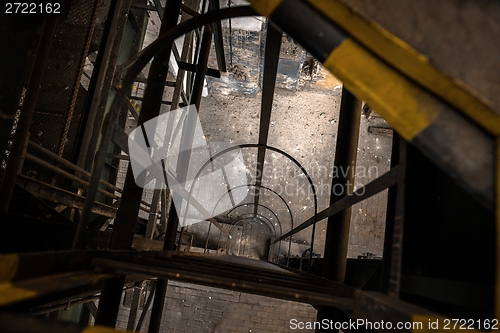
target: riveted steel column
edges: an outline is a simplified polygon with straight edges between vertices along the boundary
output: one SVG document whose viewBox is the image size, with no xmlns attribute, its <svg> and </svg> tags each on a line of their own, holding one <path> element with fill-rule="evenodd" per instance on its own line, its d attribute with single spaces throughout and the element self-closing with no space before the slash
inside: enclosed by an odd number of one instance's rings
<svg viewBox="0 0 500 333">
<path fill-rule="evenodd" d="M 361 111 L 361 102 L 346 89 L 343 87 L 338 128 L 336 148 L 334 162 L 334 171 L 330 196 L 330 205 L 353 192 L 357 153 Z M 328 218 L 327 230 L 323 263 L 322 276 L 339 283 L 344 283 L 347 260 L 347 255 L 351 214 L 351 207 L 350 207 Z M 319 307 L 317 317 L 318 320 L 328 319 L 336 321 L 340 320 L 341 311 L 328 307 Z M 334 172 L 339 169 L 342 172 Z M 341 192 L 341 195 L 334 194 Z"/>
</svg>

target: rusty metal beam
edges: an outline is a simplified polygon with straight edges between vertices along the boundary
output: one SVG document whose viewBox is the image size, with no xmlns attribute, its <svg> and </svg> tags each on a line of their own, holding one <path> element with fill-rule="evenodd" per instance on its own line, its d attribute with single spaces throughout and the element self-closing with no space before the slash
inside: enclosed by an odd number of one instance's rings
<svg viewBox="0 0 500 333">
<path fill-rule="evenodd" d="M 59 15 L 47 15 L 47 17 L 39 44 L 32 72 L 31 73 L 24 100 L 9 156 L 0 187 L 0 212 L 7 212 L 9 207 L 18 172 L 23 159 L 23 153 L 29 130 L 35 110 L 36 103 L 38 96 L 44 70 L 47 62 L 58 20 Z"/>
<path fill-rule="evenodd" d="M 33 195 L 39 198 L 59 203 L 72 208 L 83 209 L 85 198 L 76 194 L 29 178 L 21 175 L 18 175 L 16 182 L 17 184 Z M 95 202 L 92 208 L 92 212 L 106 217 L 113 218 L 116 216 L 116 209 L 99 202 Z"/>
<path fill-rule="evenodd" d="M 82 114 L 84 118 L 82 123 L 85 125 L 82 133 L 79 133 L 75 146 L 80 148 L 78 156 L 76 158 L 76 164 L 81 167 L 85 167 L 86 160 L 91 140 L 94 135 L 94 124 L 98 114 L 98 110 L 101 103 L 102 95 L 104 92 L 102 88 L 107 81 L 111 81 L 113 75 L 110 75 L 110 67 L 114 71 L 118 55 L 114 41 L 120 40 L 125 30 L 123 23 L 130 10 L 131 0 L 122 1 L 116 0 L 111 0 L 108 14 L 99 48 L 97 58 L 94 66 L 94 70 L 96 74 L 92 75 L 89 85 L 88 93 Z"/>
<path fill-rule="evenodd" d="M 33 15 L 19 15 L 13 16 L 5 12 L 1 13 L 4 24 L 0 27 L 1 44 L 9 51 L 2 54 L 2 60 L 5 65 L 0 69 L 0 77 L 2 77 L 0 84 L 0 105 L 2 105 L 0 112 L 0 149 L 2 160 L 5 156 L 5 151 L 9 149 L 8 145 L 11 140 L 11 133 L 12 129 L 20 103 L 25 97 L 25 90 L 26 82 L 32 72 L 36 53 L 39 46 L 41 33 L 43 30 L 45 15 L 41 13 Z"/>
<path fill-rule="evenodd" d="M 139 309 L 140 298 L 141 298 L 142 287 L 135 286 L 133 291 L 132 302 L 130 309 L 128 321 L 127 326 L 127 330 L 129 331 L 133 331 L 135 324 L 137 313 Z"/>
<path fill-rule="evenodd" d="M 172 97 L 172 102 L 170 110 L 174 110 L 178 108 L 181 95 L 182 94 L 186 95 L 185 91 L 182 88 L 184 80 L 185 72 L 180 66 L 176 77 L 175 88 Z M 175 57 L 182 62 L 186 62 L 190 56 L 193 40 L 193 30 L 184 35 L 183 45 L 180 57 Z M 181 22 L 188 20 L 188 15 L 184 12 L 181 17 Z M 194 0 L 191 0 L 186 2 L 187 6 L 191 6 L 198 1 Z"/>
<path fill-rule="evenodd" d="M 341 198 L 347 197 L 354 189 L 354 185 L 357 154 L 361 113 L 361 102 L 343 86 L 341 101 L 335 153 L 334 158 L 334 170 L 341 170 L 340 175 L 333 175 L 330 196 L 330 205 L 332 205 Z M 336 214 L 332 215 L 328 218 L 326 233 L 324 256 L 322 268 L 322 276 L 327 279 L 343 284 L 345 280 L 345 274 L 346 270 L 352 205 Z M 341 322 L 342 313 L 335 309 L 330 307 L 319 307 L 317 314 L 317 321 L 328 320 L 332 320 L 335 322 Z M 338 196 L 334 195 L 336 186 L 343 188 L 342 195 Z M 311 260 L 313 250 L 311 249 Z"/>
<path fill-rule="evenodd" d="M 36 163 L 36 164 L 61 175 L 70 180 L 72 180 L 84 186 L 88 186 L 88 182 L 83 180 L 80 178 L 75 176 L 70 173 L 63 170 L 39 158 L 28 153 L 26 156 L 26 160 Z M 114 199 L 118 197 L 114 194 L 99 188 L 98 192 L 108 197 Z"/>
<path fill-rule="evenodd" d="M 221 21 L 217 21 L 212 24 L 212 28 L 214 32 L 214 43 L 219 71 L 223 72 L 227 72 L 225 57 Z M 220 5 L 219 0 L 209 0 L 209 11 L 215 11 L 220 9 Z"/>
<path fill-rule="evenodd" d="M 312 225 L 317 221 L 320 221 L 344 210 L 349 207 L 370 197 L 397 183 L 399 175 L 400 167 L 398 166 L 388 172 L 362 187 L 357 190 L 352 194 L 337 201 L 336 202 L 317 214 L 316 220 L 314 216 L 310 218 L 296 227 L 291 231 L 282 236 L 282 237 L 276 241 L 280 241 Z"/>
<path fill-rule="evenodd" d="M 330 206 L 336 203 L 339 199 L 347 197 L 354 189 L 354 183 L 358 144 L 361 113 L 361 102 L 346 89 L 342 88 L 342 94 L 336 144 L 336 149 L 334 157 L 334 170 L 343 170 L 339 175 L 332 175 L 332 184 L 330 196 Z M 331 215 L 328 220 L 325 243 L 324 260 L 324 264 L 322 270 L 322 276 L 326 278 L 340 283 L 344 283 L 347 255 L 352 205 L 337 214 Z M 339 185 L 344 189 L 341 197 L 334 195 L 334 188 Z"/>
<path fill-rule="evenodd" d="M 41 146 L 29 140 L 28 146 L 37 150 L 41 152 L 56 162 L 86 177 L 91 177 L 91 173 L 81 168 L 67 160 L 49 150 L 48 150 Z M 105 186 L 114 191 L 120 192 L 120 194 L 123 190 L 110 183 L 104 180 L 100 180 L 100 183 Z M 129 157 L 124 155 L 120 155 L 123 159 L 127 159 Z M 108 154 L 108 157 L 113 158 L 113 154 Z M 149 206 L 149 204 L 143 201 L 142 204 Z"/>
<path fill-rule="evenodd" d="M 384 240 L 384 246 L 381 283 L 381 291 L 392 297 L 399 297 L 401 270 L 402 249 L 405 203 L 405 192 L 406 162 L 406 142 L 397 134 L 393 136 L 393 145 L 391 161 L 391 168 L 397 165 L 400 169 L 397 185 L 389 188 L 386 218 L 386 224 Z"/>
<path fill-rule="evenodd" d="M 138 212 L 143 189 L 137 186 L 130 165 L 126 177 L 123 192 L 121 205 L 118 210 L 111 241 L 110 247 L 114 249 L 129 249 L 132 243 L 136 221 L 136 217 Z M 144 95 L 144 99 L 138 121 L 139 126 L 158 115 L 160 108 L 168 72 L 168 66 L 164 63 L 169 61 L 172 45 L 172 41 L 153 60 L 148 77 L 148 81 Z M 160 35 L 176 25 L 180 6 L 180 0 L 170 0 L 167 3 L 165 12 L 160 30 Z"/>
<path fill-rule="evenodd" d="M 267 27 L 266 43 L 264 59 L 264 68 L 262 88 L 262 96 L 260 122 L 259 137 L 259 145 L 267 145 L 272 107 L 278 66 L 281 43 L 282 36 L 282 32 L 269 23 Z M 260 187 L 262 183 L 263 169 L 266 151 L 264 147 L 260 146 L 258 149 L 257 162 L 256 186 L 254 195 L 255 197 L 255 201 L 254 214 L 257 215 L 260 192 Z"/>
</svg>

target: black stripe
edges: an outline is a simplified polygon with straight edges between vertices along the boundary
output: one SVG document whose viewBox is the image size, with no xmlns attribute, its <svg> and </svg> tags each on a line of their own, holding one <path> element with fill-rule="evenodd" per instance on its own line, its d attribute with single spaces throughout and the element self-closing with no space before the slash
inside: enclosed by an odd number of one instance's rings
<svg viewBox="0 0 500 333">
<path fill-rule="evenodd" d="M 412 144 L 437 165 L 444 170 L 463 188 L 470 193 L 483 205 L 489 209 L 493 209 L 494 205 L 495 152 L 494 141 L 484 130 L 469 121 L 465 116 L 461 115 L 455 110 L 443 104 L 440 114 L 435 120 L 412 139 Z"/>
<path fill-rule="evenodd" d="M 323 63 L 334 49 L 349 37 L 338 27 L 309 4 L 299 0 L 284 0 L 274 11 L 271 15 L 270 20 L 283 30 L 319 61 Z"/>
</svg>

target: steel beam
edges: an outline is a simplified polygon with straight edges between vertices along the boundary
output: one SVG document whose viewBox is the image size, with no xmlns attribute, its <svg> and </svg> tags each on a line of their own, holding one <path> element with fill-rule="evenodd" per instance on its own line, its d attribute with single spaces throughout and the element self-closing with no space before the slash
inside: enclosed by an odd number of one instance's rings
<svg viewBox="0 0 500 333">
<path fill-rule="evenodd" d="M 7 212 L 9 207 L 18 172 L 23 159 L 23 152 L 27 139 L 29 130 L 35 110 L 35 108 L 44 71 L 50 51 L 59 16 L 60 15 L 47 15 L 47 17 L 39 44 L 32 72 L 31 73 L 24 100 L 9 156 L 0 187 L 0 212 Z"/>
<path fill-rule="evenodd" d="M 72 208 L 83 209 L 85 198 L 76 194 L 29 178 L 21 175 L 17 177 L 16 183 L 31 194 L 39 198 L 52 201 Z M 113 218 L 116 216 L 116 208 L 97 202 L 95 202 L 92 208 L 92 212 L 106 217 Z"/>
<path fill-rule="evenodd" d="M 95 74 L 92 75 L 89 85 L 88 93 L 82 113 L 82 124 L 85 124 L 78 135 L 75 147 L 80 147 L 78 156 L 75 156 L 76 164 L 81 167 L 85 167 L 88 152 L 91 140 L 94 135 L 94 124 L 98 114 L 99 104 L 100 106 L 103 91 L 102 87 L 105 85 L 106 81 L 111 81 L 113 75 L 110 75 L 109 69 L 112 68 L 111 74 L 115 69 L 118 53 L 115 46 L 115 40 L 121 40 L 125 29 L 123 25 L 130 10 L 131 0 L 122 1 L 116 0 L 111 0 L 107 19 L 105 25 L 96 61 L 94 65 L 94 70 Z"/>
<path fill-rule="evenodd" d="M 29 140 L 28 146 L 35 149 L 44 154 L 56 162 L 86 177 L 91 177 L 91 173 L 81 168 L 58 155 L 47 149 Z M 101 180 L 100 183 L 105 186 L 114 191 L 122 193 L 122 190 L 114 185 L 104 180 Z M 108 154 L 108 157 L 112 158 L 115 157 L 111 154 Z M 129 156 L 121 155 L 125 160 Z M 149 204 L 143 201 L 142 204 L 149 206 Z"/>
<path fill-rule="evenodd" d="M 119 304 L 121 297 L 125 280 L 125 275 L 119 275 L 118 276 L 114 276 L 105 280 L 102 287 L 98 308 L 95 320 L 96 325 L 112 327 L 113 328 L 115 327 L 119 309 Z"/>
<path fill-rule="evenodd" d="M 148 330 L 148 333 L 155 333 L 159 332 L 163 310 L 164 306 L 168 283 L 168 280 L 164 278 L 159 278 L 156 283 L 156 287 Z M 164 243 L 163 248 L 165 250 L 171 251 L 176 248 L 175 243 L 179 221 L 175 206 L 172 201 L 170 208 L 169 218 L 167 223 Z"/>
<path fill-rule="evenodd" d="M 332 184 L 330 196 L 330 205 L 332 205 L 340 199 L 348 196 L 354 189 L 354 185 L 358 144 L 361 112 L 361 101 L 357 100 L 347 89 L 343 88 L 341 102 L 336 144 L 336 149 L 334 157 L 334 170 L 343 170 L 339 175 L 332 175 Z M 340 283 L 344 283 L 347 255 L 352 205 L 337 214 L 330 216 L 328 220 L 325 243 L 324 262 L 322 276 L 326 278 Z M 339 197 L 334 194 L 334 188 L 339 185 L 343 188 L 343 195 Z"/>
<path fill-rule="evenodd" d="M 400 169 L 399 167 L 395 167 L 388 172 L 355 191 L 350 195 L 339 200 L 322 211 L 318 213 L 316 219 L 314 216 L 310 218 L 296 227 L 291 231 L 282 236 L 282 237 L 276 241 L 280 241 L 307 228 L 315 223 L 340 212 L 351 206 L 368 198 L 380 192 L 397 183 Z"/>
<path fill-rule="evenodd" d="M 133 291 L 132 303 L 130 309 L 128 321 L 127 326 L 127 330 L 129 331 L 133 331 L 135 326 L 136 319 L 137 313 L 139 309 L 140 298 L 141 298 L 142 287 L 140 288 L 136 285 Z"/>
<path fill-rule="evenodd" d="M 138 212 L 143 189 L 136 185 L 131 167 L 129 165 L 123 190 L 121 206 L 118 210 L 111 241 L 110 247 L 114 249 L 129 249 L 132 243 L 136 221 L 136 217 Z M 154 58 L 148 77 L 148 81 L 144 95 L 144 99 L 138 121 L 139 126 L 157 116 L 161 107 L 161 103 L 168 72 L 168 65 L 164 64 L 169 61 L 172 45 L 172 41 L 168 46 Z M 165 14 L 160 31 L 160 35 L 176 25 L 180 6 L 180 0 L 171 0 L 167 2 Z"/>
<path fill-rule="evenodd" d="M 403 236 L 405 197 L 406 154 L 406 142 L 397 134 L 393 136 L 393 147 L 391 161 L 392 168 L 397 165 L 400 169 L 398 176 L 398 181 L 396 185 L 389 188 L 388 197 L 384 243 L 381 285 L 381 291 L 393 297 L 399 297 L 401 270 L 402 248 Z"/>
<path fill-rule="evenodd" d="M 183 87 L 184 77 L 186 73 L 180 66 L 176 78 L 175 87 L 172 98 L 171 110 L 174 110 L 178 108 L 181 95 L 182 93 L 186 98 L 186 91 L 183 91 Z M 179 60 L 182 62 L 186 62 L 191 60 L 193 37 L 193 30 L 184 35 L 184 39 L 181 54 Z M 193 6 L 197 3 L 200 3 L 196 0 L 190 0 L 185 2 L 187 6 Z M 181 18 L 181 22 L 188 20 L 188 15 L 184 12 Z M 187 84 L 185 88 L 187 89 Z"/>
<path fill-rule="evenodd" d="M 338 196 L 334 195 L 336 186 L 341 186 L 343 190 L 340 198 L 344 198 L 353 192 L 354 185 L 361 114 L 361 102 L 343 86 L 341 101 L 335 153 L 334 158 L 334 170 L 341 170 L 340 175 L 333 175 L 330 196 L 330 206 L 340 199 Z M 326 233 L 324 256 L 322 268 L 322 276 L 327 279 L 343 284 L 345 280 L 345 274 L 346 270 L 352 205 L 336 214 L 328 218 Z M 325 319 L 337 322 L 341 322 L 341 313 L 335 309 L 328 307 L 318 307 L 317 320 L 320 322 Z"/>
<path fill-rule="evenodd" d="M 196 74 L 193 86 L 191 97 L 191 104 L 195 105 L 198 112 L 199 112 L 203 89 L 205 81 L 205 77 L 209 72 L 208 65 L 208 61 L 210 52 L 210 48 L 212 39 L 212 29 L 207 24 L 203 31 L 200 50 L 199 53 L 198 62 L 196 68 Z"/>
<path fill-rule="evenodd" d="M 262 87 L 262 96 L 260 122 L 259 137 L 258 143 L 263 146 L 267 145 L 272 107 L 278 66 L 281 43 L 282 36 L 282 32 L 273 25 L 269 23 L 267 27 L 266 43 L 264 59 L 264 69 Z M 260 192 L 260 187 L 262 183 L 263 167 L 265 159 L 266 149 L 259 145 L 257 156 L 256 186 L 254 196 L 255 207 L 254 208 L 254 214 L 257 215 Z"/>
<path fill-rule="evenodd" d="M 218 67 L 219 71 L 223 72 L 227 72 L 225 57 L 224 51 L 224 47 L 221 21 L 217 21 L 212 24 L 212 28 L 214 32 L 214 42 Z M 220 9 L 219 0 L 209 0 L 209 11 L 215 11 Z"/>
<path fill-rule="evenodd" d="M 136 326 L 135 331 L 138 332 L 141 330 L 143 322 L 144 322 L 146 315 L 150 308 L 155 294 L 157 282 L 153 282 L 151 288 L 150 293 L 143 308 L 143 310 L 139 319 Z"/>
<path fill-rule="evenodd" d="M 150 239 L 152 239 L 155 233 L 158 214 L 158 204 L 160 199 L 161 193 L 164 190 L 159 189 L 155 189 L 153 193 L 153 196 L 151 200 L 151 208 L 149 212 L 149 214 L 147 226 L 145 236 L 145 238 Z"/>
</svg>

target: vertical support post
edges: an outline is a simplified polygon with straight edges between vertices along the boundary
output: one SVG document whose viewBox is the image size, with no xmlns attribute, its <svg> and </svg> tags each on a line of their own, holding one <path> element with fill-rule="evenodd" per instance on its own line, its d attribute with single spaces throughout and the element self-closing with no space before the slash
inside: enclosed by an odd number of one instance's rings
<svg viewBox="0 0 500 333">
<path fill-rule="evenodd" d="M 127 325 L 127 331 L 133 331 L 135 326 L 136 317 L 138 312 L 141 295 L 142 288 L 137 286 L 135 286 L 133 293 L 129 317 Z"/>
<path fill-rule="evenodd" d="M 152 286 L 151 287 L 150 293 L 147 299 L 146 303 L 143 308 L 143 310 L 140 317 L 136 327 L 134 331 L 139 332 L 141 330 L 145 317 L 151 306 L 154 296 L 156 288 L 156 282 L 153 282 Z"/>
<path fill-rule="evenodd" d="M 164 279 L 158 279 L 156 286 L 156 291 L 154 297 L 152 310 L 148 329 L 148 333 L 158 333 L 160 328 L 161 321 L 166 294 L 167 290 L 168 280 Z M 175 249 L 175 240 L 177 232 L 179 221 L 177 213 L 173 202 L 170 207 L 169 219 L 167 224 L 167 228 L 165 237 L 163 249 L 171 251 Z"/>
<path fill-rule="evenodd" d="M 183 92 L 183 88 L 182 90 L 185 75 L 186 73 L 185 71 L 179 68 L 177 75 L 175 88 L 172 97 L 171 111 L 178 108 L 181 95 Z M 190 30 L 184 37 L 183 47 L 181 53 L 180 60 L 186 62 L 190 62 L 191 60 L 193 37 L 194 32 Z M 195 8 L 199 1 L 195 0 L 186 0 L 184 5 L 190 8 Z M 188 13 L 182 12 L 181 23 L 189 19 Z M 185 94 L 188 95 L 187 88 L 189 84 L 186 84 L 185 89 Z"/>
<path fill-rule="evenodd" d="M 102 88 L 107 80 L 112 79 L 107 77 L 110 67 L 114 68 L 116 64 L 117 55 L 113 56 L 113 51 L 115 48 L 114 40 L 122 38 L 126 27 L 120 24 L 124 20 L 123 15 L 127 15 L 130 11 L 131 0 L 123 1 L 111 0 L 108 15 L 112 15 L 106 21 L 98 52 L 94 70 L 97 74 L 92 76 L 89 84 L 88 95 L 84 107 L 82 115 L 84 118 L 82 122 L 85 126 L 82 132 L 79 133 L 74 147 L 80 147 L 78 156 L 72 157 L 76 159 L 76 164 L 81 167 L 85 167 L 85 162 L 88 152 L 92 136 L 95 135 L 94 130 L 94 124 L 98 111 L 103 91 Z"/>
<path fill-rule="evenodd" d="M 125 280 L 125 276 L 116 276 L 108 279 L 104 281 L 99 301 L 98 308 L 95 320 L 95 324 L 98 325 L 111 327 L 115 327 L 122 293 Z"/>
<path fill-rule="evenodd" d="M 361 109 L 361 102 L 345 88 L 343 88 L 341 102 L 335 155 L 334 162 L 334 169 L 341 170 L 340 175 L 335 175 L 332 180 L 332 185 L 330 197 L 330 205 L 347 195 L 353 191 L 356 165 Z M 328 218 L 327 231 L 325 245 L 324 262 L 322 275 L 326 278 L 340 283 L 344 282 L 347 257 L 351 212 L 351 207 L 343 211 Z M 343 190 L 343 196 L 335 196 L 334 190 L 340 186 Z"/>
<path fill-rule="evenodd" d="M 22 170 L 26 156 L 28 146 L 30 135 L 29 131 L 25 137 L 23 149 L 22 151 L 21 160 L 18 166 L 17 174 L 19 174 L 23 171 Z"/>
<path fill-rule="evenodd" d="M 222 30 L 222 25 L 220 20 L 212 24 L 212 28 L 214 32 L 214 42 L 218 67 L 221 72 L 225 72 L 227 71 L 225 59 L 223 39 Z M 215 11 L 220 9 L 219 0 L 209 0 L 209 11 Z"/>
<path fill-rule="evenodd" d="M 127 172 L 120 207 L 117 212 L 110 247 L 114 249 L 130 249 L 132 245 L 137 216 L 142 196 L 143 189 L 136 185 L 131 167 L 129 166 Z M 143 102 L 138 120 L 138 126 L 159 115 L 166 80 L 168 72 L 168 63 L 171 51 L 171 45 L 169 45 L 153 59 L 148 76 Z M 181 1 L 179 0 L 169 0 L 167 2 L 161 28 L 160 29 L 160 34 L 164 33 L 176 25 Z"/>
<path fill-rule="evenodd" d="M 192 95 L 191 100 L 191 104 L 195 105 L 197 110 L 199 111 L 205 79 L 206 73 L 208 69 L 208 63 L 212 38 L 212 30 L 209 26 L 205 26 L 203 32 L 202 39 L 197 66 L 196 76 L 193 85 Z"/>
<path fill-rule="evenodd" d="M 262 96 L 260 122 L 259 135 L 259 144 L 263 145 L 267 145 L 268 135 L 275 88 L 281 42 L 282 36 L 282 32 L 275 27 L 270 23 L 268 23 L 267 28 L 266 42 L 264 58 L 265 67 L 264 69 L 262 87 Z M 257 160 L 257 176 L 255 184 L 254 201 L 254 216 L 257 215 L 260 192 L 260 188 L 262 183 L 263 167 L 266 151 L 265 147 L 258 147 Z"/>
<path fill-rule="evenodd" d="M 86 100 L 86 104 L 84 108 L 83 115 L 89 117 L 83 137 L 82 142 L 78 137 L 75 146 L 80 146 L 80 151 L 77 164 L 79 166 L 84 166 L 89 147 L 94 125 L 94 118 L 96 117 L 102 94 L 101 89 L 105 83 L 110 83 L 112 78 L 106 76 L 112 75 L 116 64 L 120 43 L 115 43 L 115 39 L 122 39 L 131 5 L 131 0 L 118 1 L 112 0 L 108 15 L 113 15 L 107 18 L 106 23 L 106 28 L 104 32 L 110 34 L 107 36 L 103 35 L 99 52 L 103 51 L 102 59 L 98 58 L 98 72 L 96 76 L 96 81 L 91 80 L 90 84 L 94 83 L 99 91 L 97 91 Z M 85 231 L 91 215 L 91 210 L 99 184 L 104 164 L 106 149 L 110 139 L 104 139 L 105 134 L 101 138 L 104 144 L 101 144 L 102 154 L 98 153 L 94 162 L 92 173 L 92 177 L 87 188 L 86 200 L 81 212 L 81 217 L 78 225 L 73 244 L 73 248 L 83 248 L 85 240 Z M 102 128 L 102 133 L 111 132 L 112 128 Z M 93 90 L 89 86 L 89 93 Z"/>
<path fill-rule="evenodd" d="M 156 230 L 156 226 L 158 209 L 158 205 L 160 198 L 162 190 L 160 189 L 155 189 L 153 193 L 153 197 L 152 197 L 150 210 L 148 220 L 145 237 L 147 239 L 152 239 Z"/>
<path fill-rule="evenodd" d="M 357 100 L 347 89 L 343 88 L 341 102 L 334 165 L 334 170 L 341 170 L 340 176 L 334 175 L 332 182 L 330 198 L 330 205 L 347 195 L 353 191 L 359 134 L 361 111 L 361 101 Z M 345 210 L 328 218 L 327 230 L 323 263 L 322 276 L 339 283 L 344 283 L 347 259 L 347 255 L 351 214 L 351 206 Z M 337 310 L 327 307 L 319 307 L 317 317 L 319 321 L 325 319 L 339 321 L 341 313 Z M 334 190 L 339 186 L 343 189 L 342 196 L 336 196 Z"/>
<path fill-rule="evenodd" d="M 393 297 L 399 297 L 399 286 L 401 270 L 401 262 L 403 234 L 404 215 L 405 187 L 406 153 L 406 143 L 397 133 L 393 133 L 393 144 L 391 162 L 391 168 L 400 165 L 400 172 L 398 175 L 398 181 L 396 185 L 389 188 L 386 218 L 382 272 L 381 285 L 381 291 Z"/>
<path fill-rule="evenodd" d="M 191 102 L 195 105 L 198 111 L 201 101 L 202 93 L 210 49 L 212 32 L 209 27 L 205 27 L 198 63 L 198 69 L 194 84 L 193 93 Z M 158 279 L 156 292 L 153 304 L 148 332 L 151 333 L 158 333 L 160 328 L 162 314 L 164 305 L 168 282 L 166 279 Z M 175 241 L 179 220 L 176 209 L 172 202 L 170 209 L 169 219 L 165 237 L 164 250 L 175 250 Z M 181 168 L 177 175 L 178 180 L 181 184 L 186 178 L 187 169 Z M 184 155 L 181 153 L 179 157 L 179 165 L 186 165 L 189 161 L 189 154 Z M 186 123 L 189 125 L 195 125 L 196 123 L 188 119 Z M 183 143 L 191 147 L 192 143 L 188 141 Z M 194 131 L 183 129 L 189 133 L 194 133 Z M 187 149 L 188 153 L 191 150 Z"/>
<path fill-rule="evenodd" d="M 45 22 L 42 35 L 40 39 L 36 57 L 28 84 L 24 101 L 14 137 L 8 160 L 0 188 L 0 212 L 7 212 L 9 207 L 16 180 L 17 174 L 23 159 L 23 150 L 34 113 L 39 90 L 50 49 L 57 24 L 59 15 L 48 15 Z"/>
<path fill-rule="evenodd" d="M 136 219 L 142 196 L 142 188 L 136 185 L 131 166 L 129 165 L 123 190 L 120 208 L 118 210 L 110 245 L 110 249 L 130 249 L 132 245 L 136 223 Z M 141 111 L 138 121 L 139 126 L 158 115 L 160 110 L 166 80 L 168 72 L 168 63 L 170 56 L 172 45 L 170 44 L 153 59 L 149 73 Z M 124 276 L 119 277 L 106 280 L 101 294 L 101 298 L 97 315 L 96 324 L 104 325 L 114 327 L 116 320 L 124 280 Z M 168 0 L 166 6 L 160 30 L 161 34 L 176 26 L 181 3 L 181 0 Z M 111 312 L 109 316 L 105 318 L 104 314 L 100 315 L 101 309 L 103 313 L 116 309 L 116 311 Z M 103 300 L 107 300 L 104 304 L 100 305 Z M 119 286 L 120 293 L 116 292 Z"/>
<path fill-rule="evenodd" d="M 169 208 L 168 206 L 170 198 L 170 192 L 168 188 L 164 188 L 161 193 L 160 208 L 161 213 L 160 218 L 160 224 L 162 232 L 163 233 L 167 232 L 166 231 L 166 227 L 168 219 L 168 214 L 167 212 Z"/>
</svg>

